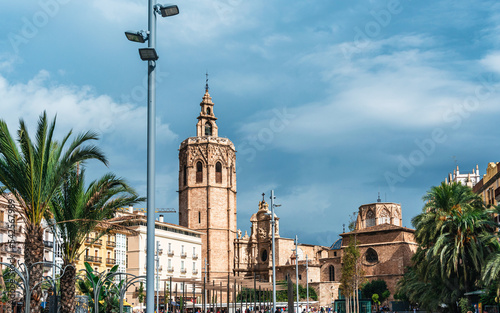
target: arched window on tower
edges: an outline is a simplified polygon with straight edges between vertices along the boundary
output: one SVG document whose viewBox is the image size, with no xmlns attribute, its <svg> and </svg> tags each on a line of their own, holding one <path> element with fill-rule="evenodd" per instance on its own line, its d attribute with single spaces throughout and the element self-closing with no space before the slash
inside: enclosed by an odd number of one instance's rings
<svg viewBox="0 0 500 313">
<path fill-rule="evenodd" d="M 209 106 L 206 110 L 206 114 L 209 115 L 211 114 L 211 110 Z"/>
<path fill-rule="evenodd" d="M 329 268 L 329 281 L 335 281 L 335 269 L 333 265 L 330 265 Z"/>
<path fill-rule="evenodd" d="M 208 136 L 212 136 L 212 126 L 210 122 L 206 122 L 205 125 L 205 135 Z"/>
<path fill-rule="evenodd" d="M 183 170 L 183 183 L 185 187 L 187 184 L 187 167 L 188 166 L 184 165 Z"/>
<path fill-rule="evenodd" d="M 371 210 L 369 210 L 366 215 L 366 219 L 365 221 L 366 227 L 376 226 L 375 225 L 375 215 L 373 211 Z"/>
<path fill-rule="evenodd" d="M 375 263 L 378 262 L 378 255 L 376 251 L 372 248 L 370 248 L 366 251 L 365 256 L 365 258 L 367 262 L 371 263 Z"/>
<path fill-rule="evenodd" d="M 220 162 L 217 162 L 216 165 L 216 183 L 222 183 L 222 166 Z"/>
<path fill-rule="evenodd" d="M 199 183 L 203 182 L 203 166 L 201 161 L 198 161 L 196 165 L 196 182 Z"/>
<path fill-rule="evenodd" d="M 386 210 L 385 209 L 380 213 L 379 220 L 378 224 L 380 225 L 385 223 L 390 224 L 390 213 Z"/>
</svg>

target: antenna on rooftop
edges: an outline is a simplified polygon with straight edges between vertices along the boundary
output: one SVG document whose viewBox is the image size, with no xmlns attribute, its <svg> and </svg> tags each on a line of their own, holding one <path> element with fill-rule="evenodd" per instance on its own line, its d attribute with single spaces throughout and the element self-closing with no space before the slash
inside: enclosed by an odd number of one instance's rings
<svg viewBox="0 0 500 313">
<path fill-rule="evenodd" d="M 380 193 L 379 191 L 378 193 L 378 197 L 377 202 L 380 203 L 381 202 Z"/>
</svg>

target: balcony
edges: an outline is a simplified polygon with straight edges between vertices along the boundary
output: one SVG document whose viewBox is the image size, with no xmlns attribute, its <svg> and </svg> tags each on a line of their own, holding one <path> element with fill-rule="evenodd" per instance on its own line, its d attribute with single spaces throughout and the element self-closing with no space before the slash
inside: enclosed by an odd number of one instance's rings
<svg viewBox="0 0 500 313">
<path fill-rule="evenodd" d="M 88 262 L 97 263 L 102 263 L 102 257 L 95 256 L 91 256 L 87 255 L 84 257 L 84 261 Z"/>
<path fill-rule="evenodd" d="M 86 246 L 87 245 L 92 245 L 90 244 L 97 245 L 102 245 L 102 240 L 100 239 L 96 240 L 93 238 L 87 237 L 85 241 Z"/>
<path fill-rule="evenodd" d="M 198 270 L 197 269 L 193 269 L 193 272 L 191 272 L 195 275 L 199 274 L 198 273 Z"/>
<path fill-rule="evenodd" d="M 162 267 L 161 264 L 158 268 L 158 271 L 162 271 Z"/>
<path fill-rule="evenodd" d="M 116 263 L 116 259 L 114 258 L 106 258 L 106 264 L 109 265 L 115 265 Z"/>
<path fill-rule="evenodd" d="M 182 273 L 180 274 L 186 274 L 187 272 L 186 268 L 181 268 L 180 272 Z"/>
<path fill-rule="evenodd" d="M 43 240 L 44 246 L 48 248 L 53 248 L 53 241 L 51 241 Z"/>
<path fill-rule="evenodd" d="M 167 270 L 169 272 L 173 272 L 174 271 L 174 267 L 172 266 L 173 267 L 168 267 Z"/>
<path fill-rule="evenodd" d="M 167 252 L 168 256 L 173 256 L 174 254 L 174 250 L 170 250 Z"/>
<path fill-rule="evenodd" d="M 186 258 L 187 257 L 187 253 L 185 252 L 181 252 L 180 256 L 182 257 L 180 258 Z"/>
<path fill-rule="evenodd" d="M 111 248 L 117 247 L 116 246 L 116 242 L 114 241 L 107 241 L 106 243 L 106 247 Z"/>
<path fill-rule="evenodd" d="M 495 194 L 495 198 L 497 202 L 500 202 L 500 187 L 498 187 L 497 189 L 496 187 Z"/>
<path fill-rule="evenodd" d="M 198 257 L 198 254 L 193 254 L 192 260 L 193 259 L 194 260 L 198 259 L 199 255 Z"/>
<path fill-rule="evenodd" d="M 8 231 L 9 226 L 7 222 L 1 221 L 0 222 L 0 230 L 6 231 L 7 229 Z"/>
<path fill-rule="evenodd" d="M 17 246 L 10 247 L 9 245 L 2 245 L 1 250 L 2 252 L 14 254 L 22 254 L 22 248 Z"/>
</svg>

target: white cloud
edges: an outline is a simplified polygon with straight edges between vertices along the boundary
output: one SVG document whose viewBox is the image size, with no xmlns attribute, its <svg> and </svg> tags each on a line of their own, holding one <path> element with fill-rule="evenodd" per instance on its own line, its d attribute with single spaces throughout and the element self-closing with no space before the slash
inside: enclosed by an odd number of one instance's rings
<svg viewBox="0 0 500 313">
<path fill-rule="evenodd" d="M 95 94 L 90 86 L 79 87 L 75 86 L 61 85 L 51 80 L 50 73 L 42 70 L 34 77 L 26 83 L 11 83 L 4 77 L 0 75 L 0 97 L 2 105 L 2 117 L 9 125 L 10 129 L 15 130 L 18 126 L 17 120 L 21 117 L 30 125 L 34 125 L 40 114 L 45 110 L 51 118 L 57 114 L 57 131 L 62 134 L 72 129 L 76 132 L 91 130 L 97 131 L 106 141 L 115 142 L 115 147 L 121 145 L 133 145 L 134 149 L 146 147 L 145 141 L 147 113 L 146 107 L 140 107 L 125 103 L 118 103 L 108 96 Z M 170 130 L 168 125 L 157 119 L 157 136 L 159 142 L 171 142 L 177 139 L 177 135 Z"/>
</svg>

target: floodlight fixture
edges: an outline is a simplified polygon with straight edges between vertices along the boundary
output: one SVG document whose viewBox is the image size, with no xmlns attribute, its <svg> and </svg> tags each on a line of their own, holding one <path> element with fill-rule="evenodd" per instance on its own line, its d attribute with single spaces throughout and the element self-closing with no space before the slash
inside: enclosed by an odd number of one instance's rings
<svg viewBox="0 0 500 313">
<path fill-rule="evenodd" d="M 154 61 L 158 60 L 159 57 L 155 49 L 153 48 L 140 48 L 139 50 L 140 58 L 144 61 Z"/>
<path fill-rule="evenodd" d="M 161 14 L 163 18 L 164 17 L 173 16 L 179 14 L 179 10 L 177 5 L 169 5 L 163 6 L 165 5 L 158 4 L 156 7 L 157 12 Z"/>
<path fill-rule="evenodd" d="M 126 31 L 125 34 L 128 40 L 135 42 L 144 43 L 148 40 L 148 34 L 143 31 Z"/>
</svg>

